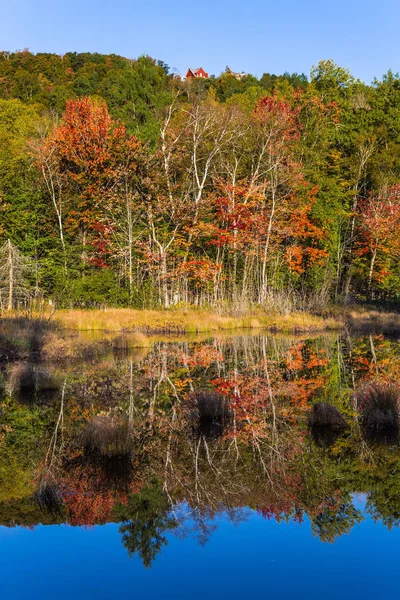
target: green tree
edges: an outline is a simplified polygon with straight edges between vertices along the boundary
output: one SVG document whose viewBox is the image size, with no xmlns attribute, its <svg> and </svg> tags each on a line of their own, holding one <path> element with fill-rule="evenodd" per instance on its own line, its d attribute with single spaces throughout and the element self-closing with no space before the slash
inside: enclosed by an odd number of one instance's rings
<svg viewBox="0 0 400 600">
<path fill-rule="evenodd" d="M 137 552 L 145 567 L 151 567 L 152 563 L 157 555 L 168 542 L 165 533 L 176 528 L 177 524 L 176 520 L 170 516 L 170 506 L 166 495 L 157 481 L 153 480 L 142 488 L 138 494 L 130 495 L 126 506 L 121 504 L 116 507 L 116 517 L 124 522 L 120 527 L 123 544 L 127 550 L 130 557 Z"/>
</svg>

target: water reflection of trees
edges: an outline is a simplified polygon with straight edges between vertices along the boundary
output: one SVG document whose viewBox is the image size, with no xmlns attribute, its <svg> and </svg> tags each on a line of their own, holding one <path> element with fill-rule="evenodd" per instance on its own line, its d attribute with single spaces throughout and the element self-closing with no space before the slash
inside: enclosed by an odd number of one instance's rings
<svg viewBox="0 0 400 600">
<path fill-rule="evenodd" d="M 333 541 L 363 519 L 351 500 L 354 492 L 368 493 L 366 512 L 389 528 L 399 524 L 400 456 L 398 445 L 388 440 L 383 444 L 365 438 L 357 416 L 354 390 L 364 382 L 373 379 L 396 381 L 400 371 L 399 343 L 376 335 L 356 339 L 338 335 L 309 339 L 295 339 L 258 335 L 195 343 L 157 343 L 151 352 L 137 361 L 117 354 L 84 364 L 38 365 L 34 369 L 12 364 L 2 370 L 5 387 L 0 430 L 0 479 L 5 491 L 0 498 L 0 518 L 3 523 L 25 522 L 29 512 L 32 524 L 60 519 L 83 526 L 120 520 L 122 541 L 130 554 L 138 553 L 146 565 L 150 565 L 167 540 L 166 533 L 193 535 L 204 544 L 222 512 L 234 520 L 244 519 L 248 506 L 267 519 L 303 521 L 310 518 L 312 532 L 324 541 Z M 334 404 L 345 416 L 349 426 L 326 441 L 307 433 L 307 414 L 316 399 Z M 198 425 L 193 399 L 199 391 L 229 403 L 229 420 L 216 432 Z M 28 403 L 22 397 L 17 374 L 38 373 Z M 38 381 L 57 381 L 52 398 L 41 393 Z M 89 452 L 87 431 L 96 424 L 96 443 Z M 51 515 L 51 498 L 63 501 L 60 509 Z M 112 424 L 118 424 L 118 442 L 114 445 Z"/>
<path fill-rule="evenodd" d="M 153 561 L 163 546 L 167 545 L 166 532 L 174 529 L 178 526 L 178 522 L 171 513 L 171 506 L 166 495 L 158 481 L 154 479 L 144 485 L 137 494 L 129 494 L 126 503 L 118 503 L 113 510 L 117 519 L 122 522 L 119 530 L 121 534 L 123 544 L 131 556 L 137 553 L 145 567 L 150 567 Z"/>
</svg>

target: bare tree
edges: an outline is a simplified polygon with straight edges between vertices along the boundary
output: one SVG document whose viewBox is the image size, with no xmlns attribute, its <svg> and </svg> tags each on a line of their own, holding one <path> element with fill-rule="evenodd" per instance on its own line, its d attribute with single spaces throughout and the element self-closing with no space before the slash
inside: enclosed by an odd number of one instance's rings
<svg viewBox="0 0 400 600">
<path fill-rule="evenodd" d="M 7 308 L 9 311 L 21 301 L 29 298 L 30 292 L 30 287 L 27 278 L 30 266 L 30 261 L 20 253 L 17 247 L 12 244 L 9 238 L 6 243 L 0 248 L 0 304 L 1 308 Z"/>
<path fill-rule="evenodd" d="M 171 293 L 168 282 L 170 278 L 172 262 L 170 256 L 178 243 L 182 242 L 181 235 L 183 231 L 187 231 L 187 238 L 181 246 L 182 257 L 181 264 L 185 265 L 190 253 L 195 229 L 199 222 L 207 191 L 211 187 L 212 179 L 218 155 L 230 145 L 238 134 L 235 125 L 235 110 L 222 108 L 210 99 L 201 103 L 179 105 L 177 96 L 168 110 L 160 130 L 159 148 L 150 166 L 150 172 L 153 173 L 151 194 L 146 199 L 146 217 L 149 230 L 149 244 L 158 263 L 160 296 L 162 303 L 167 307 L 171 301 Z M 180 298 L 179 281 L 176 291 Z"/>
<path fill-rule="evenodd" d="M 62 171 L 60 167 L 60 159 L 52 132 L 56 122 L 55 118 L 47 123 L 38 130 L 38 139 L 33 140 L 30 146 L 32 158 L 42 177 L 42 181 L 54 207 L 58 225 L 60 241 L 63 253 L 65 273 L 67 273 L 66 250 L 63 221 L 64 221 L 65 188 L 65 184 Z"/>
</svg>

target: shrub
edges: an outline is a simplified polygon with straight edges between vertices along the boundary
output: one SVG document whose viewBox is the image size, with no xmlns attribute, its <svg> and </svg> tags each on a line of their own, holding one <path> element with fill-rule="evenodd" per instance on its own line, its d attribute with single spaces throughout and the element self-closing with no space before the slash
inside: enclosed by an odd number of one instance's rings
<svg viewBox="0 0 400 600">
<path fill-rule="evenodd" d="M 110 269 L 103 269 L 99 271 L 89 273 L 83 278 L 76 278 L 70 289 L 70 302 L 75 306 L 95 307 L 110 306 L 119 306 L 129 304 L 129 295 L 128 290 L 121 287 L 116 274 Z"/>
<path fill-rule="evenodd" d="M 309 428 L 320 427 L 326 427 L 340 429 L 344 428 L 346 425 L 346 421 L 337 408 L 330 404 L 322 402 L 320 402 L 313 405 L 312 410 L 309 416 Z"/>
<path fill-rule="evenodd" d="M 41 510 L 50 514 L 59 514 L 63 505 L 63 501 L 60 489 L 57 483 L 52 480 L 45 479 L 45 480 L 40 481 L 37 489 L 34 495 L 34 499 L 38 504 Z"/>
<path fill-rule="evenodd" d="M 373 382 L 364 386 L 354 395 L 357 402 L 358 410 L 360 411 L 362 423 L 365 429 L 370 431 L 399 430 L 399 407 L 400 391 L 399 387 L 393 384 L 378 382 Z"/>
<path fill-rule="evenodd" d="M 309 429 L 316 445 L 322 448 L 328 448 L 334 444 L 346 426 L 346 421 L 337 408 L 327 403 L 320 402 L 313 405 L 312 410 L 309 416 Z"/>
<path fill-rule="evenodd" d="M 343 432 L 343 428 L 335 428 L 324 426 L 315 426 L 311 428 L 311 435 L 314 442 L 318 447 L 325 449 L 329 448 L 334 445 L 336 441 Z"/>
<path fill-rule="evenodd" d="M 213 422 L 222 425 L 230 421 L 232 416 L 229 400 L 227 397 L 211 390 L 199 390 L 193 394 L 194 405 L 197 411 L 199 420 L 202 422 Z"/>
<path fill-rule="evenodd" d="M 97 416 L 90 421 L 83 435 L 83 441 L 85 449 L 88 454 L 99 455 L 102 457 L 120 457 L 130 455 L 132 448 L 132 435 L 130 425 L 127 418 L 121 418 L 106 416 Z"/>
<path fill-rule="evenodd" d="M 45 398 L 49 399 L 53 394 L 59 390 L 60 386 L 59 380 L 45 367 L 28 362 L 15 365 L 12 370 L 10 379 L 11 389 L 16 391 L 21 401 L 34 401 Z"/>
<path fill-rule="evenodd" d="M 229 425 L 232 420 L 232 412 L 230 407 L 230 403 L 228 398 L 212 390 L 198 390 L 191 395 L 191 403 L 192 417 L 196 424 L 195 428 L 197 433 L 211 439 L 215 439 L 221 435 L 225 427 Z"/>
</svg>

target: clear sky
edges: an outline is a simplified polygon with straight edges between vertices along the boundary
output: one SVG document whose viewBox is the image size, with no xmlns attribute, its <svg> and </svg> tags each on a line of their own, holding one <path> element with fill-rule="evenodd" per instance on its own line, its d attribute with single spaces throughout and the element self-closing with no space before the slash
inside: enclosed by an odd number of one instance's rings
<svg viewBox="0 0 400 600">
<path fill-rule="evenodd" d="M 375 75 L 379 78 L 389 69 L 400 72 L 400 45 L 398 40 L 400 23 L 400 0 L 200 0 L 196 2 L 184 0 L 28 0 L 0 0 L 0 47 L 5 50 L 28 48 L 33 52 L 51 52 L 84 51 L 119 54 L 131 58 L 144 54 L 163 60 L 171 67 L 184 74 L 188 66 L 195 68 L 201 66 L 210 73 L 218 75 L 228 64 L 233 70 L 249 72 L 260 77 L 264 71 L 279 74 L 287 71 L 309 73 L 312 65 L 322 59 L 333 58 L 339 65 L 350 69 L 353 75 L 369 83 Z"/>
</svg>

